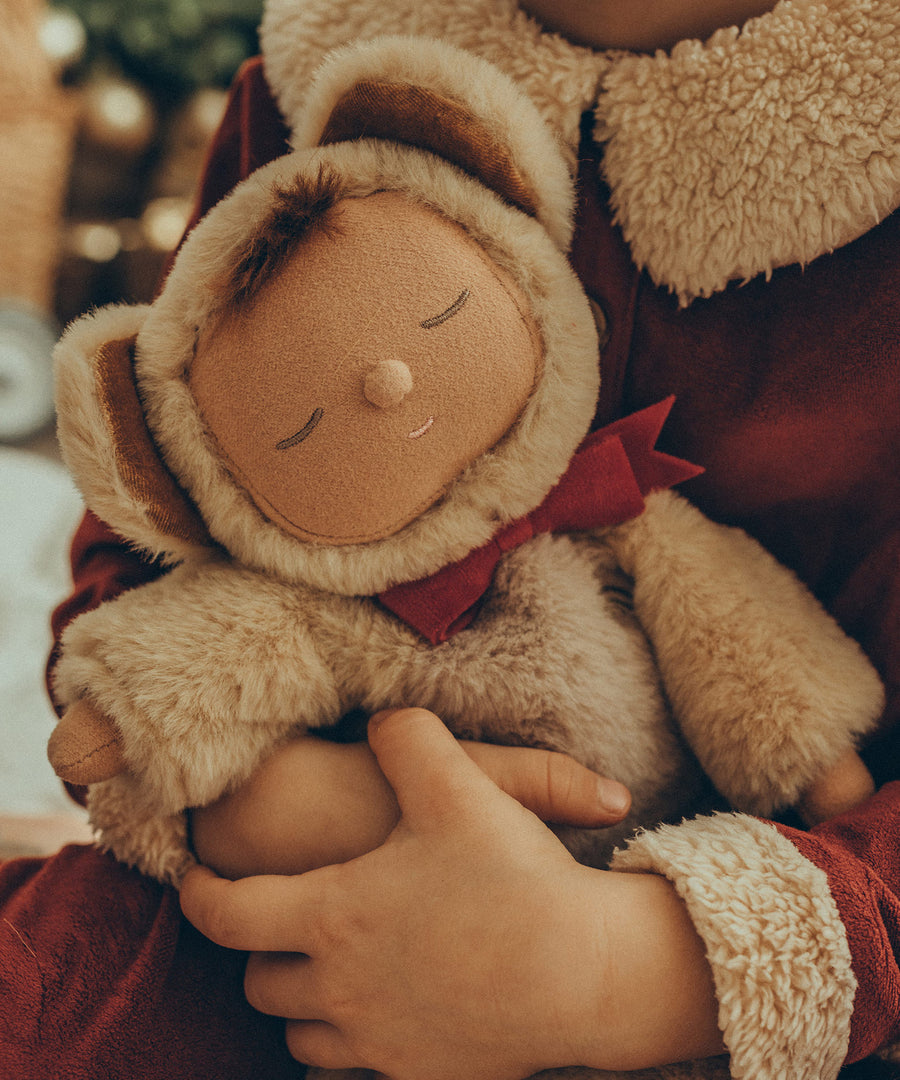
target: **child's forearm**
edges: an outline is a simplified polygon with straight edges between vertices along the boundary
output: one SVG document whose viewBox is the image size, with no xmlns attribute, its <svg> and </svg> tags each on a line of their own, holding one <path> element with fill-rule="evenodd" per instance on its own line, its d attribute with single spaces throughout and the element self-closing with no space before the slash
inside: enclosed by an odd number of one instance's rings
<svg viewBox="0 0 900 1080">
<path fill-rule="evenodd" d="M 521 0 L 520 6 L 542 22 L 549 29 L 559 31 L 577 42 L 601 48 L 620 48 L 642 51 L 651 51 L 657 48 L 668 48 L 684 38 L 706 38 L 717 28 L 742 24 L 748 19 L 772 10 L 777 0 L 626 0 Z"/>
<path fill-rule="evenodd" d="M 718 1021 L 718 1006 L 712 973 L 704 945 L 671 881 L 654 874 L 621 874 L 590 870 L 598 905 L 603 910 L 611 968 L 614 974 L 606 1000 L 607 1010 L 597 1026 L 597 1063 L 605 1069 L 640 1069 L 725 1053 Z M 617 1031 L 616 1039 L 600 1036 L 601 1027 Z"/>
<path fill-rule="evenodd" d="M 339 744 L 304 735 L 274 752 L 240 788 L 211 806 L 193 810 L 191 817 L 192 844 L 199 860 L 226 877 L 235 879 L 254 874 L 294 874 L 351 859 L 380 845 L 399 819 L 397 802 L 366 744 Z"/>
</svg>

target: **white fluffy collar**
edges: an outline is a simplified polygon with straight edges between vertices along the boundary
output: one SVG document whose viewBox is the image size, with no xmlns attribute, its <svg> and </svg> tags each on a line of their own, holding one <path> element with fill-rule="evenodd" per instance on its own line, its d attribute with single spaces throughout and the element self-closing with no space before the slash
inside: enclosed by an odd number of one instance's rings
<svg viewBox="0 0 900 1080">
<path fill-rule="evenodd" d="M 782 265 L 807 262 L 860 236 L 900 205 L 900 7 L 895 0 L 783 0 L 769 13 L 737 29 L 719 31 L 707 43 L 683 42 L 667 55 L 597 54 L 545 33 L 510 0 L 316 0 L 268 0 L 261 35 L 268 79 L 286 116 L 297 116 L 309 78 L 325 52 L 350 41 L 397 33 L 437 37 L 489 59 L 519 82 L 567 145 L 573 165 L 581 111 L 597 105 L 597 138 L 606 143 L 605 169 L 617 218 L 637 263 L 686 303 Z"/>
<path fill-rule="evenodd" d="M 604 168 L 611 187 L 614 210 L 637 263 L 686 302 L 723 289 L 731 279 L 745 280 L 783 265 L 804 264 L 861 236 L 900 205 L 900 6 L 893 0 L 783 0 L 769 13 L 737 29 L 719 31 L 706 43 L 683 41 L 668 55 L 620 58 L 606 76 L 598 106 L 597 139 L 606 143 Z"/>
</svg>

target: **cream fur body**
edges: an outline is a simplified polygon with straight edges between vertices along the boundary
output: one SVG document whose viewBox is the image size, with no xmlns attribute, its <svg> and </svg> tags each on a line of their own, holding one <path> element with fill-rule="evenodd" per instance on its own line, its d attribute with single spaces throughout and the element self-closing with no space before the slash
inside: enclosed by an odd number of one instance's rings
<svg viewBox="0 0 900 1080">
<path fill-rule="evenodd" d="M 56 689 L 63 701 L 75 700 L 87 691 L 122 730 L 133 777 L 92 787 L 91 809 L 104 820 L 104 789 L 135 788 L 161 818 L 210 802 L 248 776 L 264 754 L 290 733 L 336 722 L 352 708 L 371 710 L 411 702 L 435 710 L 460 737 L 565 750 L 590 766 L 627 784 L 635 797 L 632 815 L 616 829 L 566 835 L 579 858 L 602 866 L 618 842 L 638 826 L 676 818 L 692 808 L 702 787 L 701 776 L 670 719 L 645 635 L 617 591 L 625 583 L 604 543 L 594 539 L 543 536 L 505 557 L 494 588 L 473 628 L 434 648 L 370 600 L 332 596 L 281 583 L 217 560 L 196 568 L 177 568 L 164 578 L 80 618 L 67 634 Z M 129 821 L 104 828 L 104 840 L 119 856 L 160 877 L 170 851 L 139 851 Z"/>
<path fill-rule="evenodd" d="M 603 536 L 539 537 L 505 556 L 476 624 L 440 646 L 431 646 L 371 600 L 330 594 L 279 581 L 219 558 L 175 568 L 170 574 L 78 618 L 64 636 L 55 692 L 64 706 L 88 695 L 120 727 L 132 775 L 92 787 L 90 807 L 103 839 L 117 855 L 158 877 L 175 879 L 190 856 L 165 844 L 148 848 L 130 816 L 117 821 L 108 801 L 131 791 L 158 830 L 186 807 L 207 804 L 248 777 L 263 756 L 290 734 L 335 723 L 350 710 L 414 704 L 435 710 L 460 737 L 560 749 L 632 789 L 634 810 L 620 828 L 564 835 L 578 857 L 600 866 L 633 830 L 695 811 L 704 788 L 695 755 L 733 806 L 762 813 L 787 805 L 879 715 L 882 687 L 859 649 L 840 632 L 793 577 L 741 532 L 715 526 L 677 495 L 652 495 L 642 517 Z M 620 590 L 631 590 L 615 552 L 636 576 L 633 613 Z M 652 630 L 652 648 L 640 620 Z"/>
</svg>

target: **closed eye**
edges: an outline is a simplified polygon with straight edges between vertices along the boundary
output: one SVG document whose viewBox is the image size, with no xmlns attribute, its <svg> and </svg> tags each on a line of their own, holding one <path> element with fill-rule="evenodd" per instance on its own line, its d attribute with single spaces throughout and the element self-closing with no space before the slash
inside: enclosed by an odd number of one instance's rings
<svg viewBox="0 0 900 1080">
<path fill-rule="evenodd" d="M 291 436 L 280 441 L 276 445 L 276 450 L 286 450 L 297 445 L 304 440 L 311 434 L 322 418 L 324 410 L 318 406 L 313 412 L 306 424 L 297 432 Z"/>
<path fill-rule="evenodd" d="M 470 295 L 470 291 L 467 287 L 462 292 L 458 298 L 444 311 L 438 315 L 427 319 L 421 322 L 420 326 L 425 329 L 430 329 L 448 320 L 460 311 L 467 301 Z"/>
</svg>

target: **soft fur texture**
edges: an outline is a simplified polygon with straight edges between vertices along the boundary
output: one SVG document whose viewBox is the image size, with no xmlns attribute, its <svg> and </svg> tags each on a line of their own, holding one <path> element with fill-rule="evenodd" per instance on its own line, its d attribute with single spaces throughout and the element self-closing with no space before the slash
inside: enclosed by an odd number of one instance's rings
<svg viewBox="0 0 900 1080">
<path fill-rule="evenodd" d="M 596 331 L 590 309 L 567 262 L 536 222 L 511 208 L 472 179 L 421 151 L 364 141 L 291 154 L 256 172 L 193 231 L 138 337 L 138 378 L 148 406 L 148 421 L 168 463 L 198 505 L 214 538 L 249 565 L 268 568 L 282 577 L 349 594 L 373 594 L 399 581 L 425 576 L 487 541 L 501 520 L 512 520 L 536 505 L 561 475 L 592 415 L 597 390 Z M 543 340 L 545 373 L 515 429 L 487 456 L 474 463 L 440 502 L 400 532 L 373 546 L 315 547 L 299 544 L 261 516 L 246 494 L 230 481 L 205 431 L 187 384 L 174 376 L 189 368 L 196 332 L 216 311 L 215 283 L 268 206 L 270 186 L 302 170 L 317 170 L 323 162 L 354 180 L 351 193 L 366 194 L 375 190 L 403 190 L 461 223 L 501 267 L 511 273 L 531 305 Z"/>
<path fill-rule="evenodd" d="M 216 559 L 201 568 L 179 567 L 158 581 L 79 618 L 67 632 L 55 690 L 62 703 L 76 700 L 86 692 L 123 729 L 131 774 L 91 788 L 91 813 L 113 851 L 161 877 L 174 858 L 154 840 L 152 851 L 138 849 L 150 833 L 135 841 L 133 813 L 122 815 L 123 803 L 155 808 L 156 819 L 215 799 L 225 788 L 246 778 L 266 751 L 291 731 L 335 722 L 354 706 L 369 711 L 414 700 L 436 710 L 461 737 L 558 747 L 604 771 L 614 770 L 634 792 L 633 814 L 618 828 L 597 833 L 565 830 L 565 838 L 582 859 L 602 865 L 616 843 L 639 824 L 673 818 L 694 804 L 703 786 L 668 717 L 645 636 L 634 617 L 603 591 L 624 581 L 604 544 L 545 536 L 508 556 L 477 625 L 436 650 L 368 599 L 338 597 L 293 587 Z M 163 836 L 163 824 L 146 825 Z"/>
<path fill-rule="evenodd" d="M 595 328 L 590 309 L 566 261 L 538 227 L 470 180 L 419 151 L 355 144 L 290 155 L 259 171 L 200 225 L 189 238 L 145 326 L 146 309 L 98 313 L 89 329 L 78 324 L 64 340 L 57 358 L 60 402 L 88 399 L 93 391 L 93 352 L 102 342 L 92 336 L 102 323 L 111 337 L 138 330 L 138 378 L 148 404 L 148 422 L 168 463 L 202 511 L 213 536 L 250 565 L 270 567 L 286 579 L 306 581 L 347 594 L 372 594 L 398 581 L 424 576 L 488 540 L 496 528 L 496 514 L 510 521 L 535 506 L 561 474 L 592 414 L 596 393 Z M 214 283 L 234 265 L 232 255 L 267 207 L 270 186 L 303 168 L 316 171 L 323 160 L 358 179 L 354 189 L 360 193 L 382 188 L 406 190 L 464 224 L 502 267 L 511 271 L 528 298 L 541 327 L 546 375 L 519 423 L 516 438 L 506 440 L 492 455 L 476 463 L 445 501 L 376 548 L 303 547 L 263 518 L 246 495 L 231 482 L 208 438 L 186 383 L 171 377 L 189 368 L 196 332 L 218 310 Z M 122 489 L 109 498 L 115 456 L 102 415 L 83 406 L 77 434 L 70 439 L 65 420 L 60 430 L 66 453 L 87 500 L 114 527 L 153 554 L 175 551 L 183 558 L 196 548 L 153 530 Z M 573 433 L 568 443 L 558 436 L 559 430 Z"/>
<path fill-rule="evenodd" d="M 333 53 L 317 71 L 307 99 L 314 104 L 290 118 L 294 122 L 292 144 L 296 148 L 319 146 L 329 118 L 339 100 L 357 83 L 373 78 L 391 83 L 430 87 L 437 96 L 458 101 L 461 87 L 469 88 L 465 103 L 468 129 L 481 128 L 497 147 L 506 149 L 535 199 L 536 216 L 560 249 L 566 250 L 571 239 L 571 180 L 560 150 L 560 141 L 546 124 L 534 124 L 534 103 L 495 66 L 470 53 L 451 48 L 442 42 L 389 36 L 372 42 L 360 42 Z"/>
<path fill-rule="evenodd" d="M 635 582 L 635 610 L 655 646 L 655 654 L 673 708 L 706 773 L 733 805 L 764 815 L 794 803 L 825 763 L 834 764 L 845 748 L 848 731 L 856 739 L 870 724 L 862 717 L 880 715 L 884 689 L 861 649 L 849 640 L 798 580 L 787 577 L 772 557 L 742 531 L 712 524 L 688 503 L 669 492 L 659 492 L 647 500 L 653 510 L 614 531 L 609 540 L 622 566 Z"/>
<path fill-rule="evenodd" d="M 613 190 L 613 204 L 635 260 L 686 302 L 722 289 L 732 279 L 748 279 L 782 265 L 807 262 L 858 237 L 900 205 L 900 10 L 892 0 L 782 0 L 773 11 L 742 28 L 718 31 L 707 43 L 683 42 L 669 54 L 624 59 L 607 75 L 599 102 L 597 138 L 607 144 L 604 167 Z"/>
<path fill-rule="evenodd" d="M 368 711 L 414 701 L 437 712 L 460 737 L 552 747 L 566 751 L 602 773 L 611 771 L 633 790 L 634 809 L 622 826 L 599 833 L 561 833 L 580 859 L 602 865 L 616 843 L 639 825 L 674 819 L 698 805 L 701 776 L 673 730 L 643 627 L 608 591 L 624 581 L 610 546 L 599 538 L 541 537 L 507 555 L 476 625 L 435 649 L 368 599 L 335 596 L 283 583 L 220 558 L 176 568 L 167 576 L 80 617 L 65 633 L 55 692 L 64 706 L 88 694 L 121 728 L 133 778 L 118 778 L 92 791 L 92 811 L 104 821 L 104 838 L 121 857 L 132 857 L 134 819 L 113 820 L 106 801 L 130 798 L 165 818 L 186 806 L 206 804 L 249 775 L 264 753 L 292 731 L 335 722 L 352 707 Z M 846 728 L 860 729 L 880 711 L 880 685 L 862 655 L 802 593 L 791 575 L 740 534 L 714 526 L 675 495 L 657 495 L 631 531 L 664 533 L 673 519 L 684 519 L 672 540 L 650 547 L 652 558 L 671 579 L 665 589 L 680 617 L 654 619 L 657 601 L 636 598 L 657 653 L 666 657 L 667 690 L 695 754 L 718 767 L 719 786 L 737 806 L 781 805 L 847 746 Z M 772 652 L 771 640 L 791 645 L 791 634 L 771 631 L 787 617 L 807 640 L 834 638 L 834 653 Z M 850 683 L 833 705 L 822 692 L 836 663 Z M 712 656 L 697 641 L 719 642 L 723 617 L 731 618 L 727 640 L 736 654 Z M 137 864 L 160 877 L 172 854 L 142 851 Z M 729 591 L 719 594 L 702 569 L 712 564 L 729 576 Z M 734 620 L 732 611 L 752 611 L 759 622 Z M 685 543 L 693 559 L 679 563 Z M 757 740 L 765 752 L 752 761 Z M 749 788 L 745 773 L 758 773 Z"/>
<path fill-rule="evenodd" d="M 136 499 L 119 472 L 113 433 L 97 392 L 96 358 L 104 343 L 134 336 L 142 324 L 148 308 L 144 306 L 121 306 L 84 316 L 69 327 L 55 351 L 58 434 L 64 461 L 75 476 L 82 477 L 86 486 L 81 489 L 95 511 L 135 544 L 173 564 L 188 557 L 197 550 L 197 545 L 171 533 L 162 533 L 146 506 Z"/>
<path fill-rule="evenodd" d="M 900 205 L 900 103 L 900 12 L 891 0 L 782 0 L 773 10 L 741 27 L 718 31 L 708 42 L 689 41 L 653 56 L 590 52 L 544 31 L 509 0 L 407 0 L 389 7 L 366 0 L 268 0 L 262 31 L 267 74 L 286 116 L 293 121 L 301 114 L 304 88 L 326 50 L 389 33 L 429 34 L 483 57 L 514 78 L 572 151 L 577 145 L 580 113 L 597 105 L 597 139 L 606 144 L 604 169 L 623 230 L 636 261 L 685 303 L 782 265 L 804 263 L 857 237 Z M 739 160 L 740 168 L 730 175 L 724 164 Z"/>
<path fill-rule="evenodd" d="M 310 81 L 328 51 L 387 35 L 414 35 L 420 38 L 433 38 L 488 61 L 528 95 L 552 130 L 561 138 L 569 165 L 574 168 L 581 113 L 594 105 L 602 75 L 611 63 L 607 56 L 573 45 L 558 35 L 544 33 L 536 22 L 519 9 L 515 0 L 393 0 L 390 5 L 354 0 L 334 4 L 334 0 L 268 0 L 260 33 L 268 77 L 290 126 L 303 125 Z M 468 67 L 472 59 L 460 61 Z M 406 61 L 416 63 L 414 55 Z"/>
</svg>

